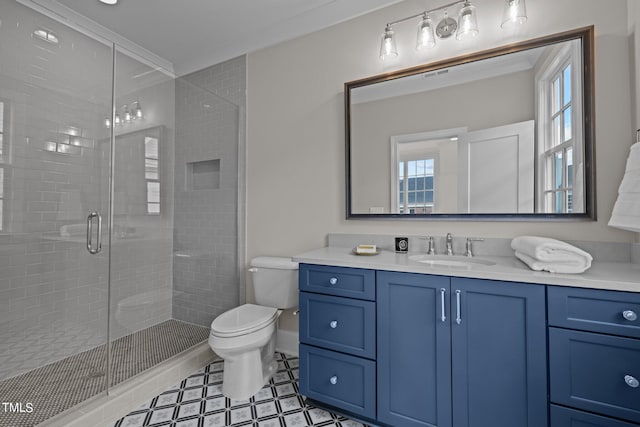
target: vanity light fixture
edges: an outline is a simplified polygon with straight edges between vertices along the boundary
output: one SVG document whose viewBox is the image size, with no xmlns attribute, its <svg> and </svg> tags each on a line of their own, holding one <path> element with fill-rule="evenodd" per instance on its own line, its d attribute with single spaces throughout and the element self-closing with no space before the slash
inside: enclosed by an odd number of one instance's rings
<svg viewBox="0 0 640 427">
<path fill-rule="evenodd" d="M 418 25 L 416 49 L 431 48 L 435 47 L 437 39 L 446 39 L 454 35 L 457 40 L 462 40 L 477 37 L 479 33 L 476 8 L 469 0 L 457 0 L 457 1 L 410 16 L 387 23 L 382 38 L 380 53 L 382 59 L 399 56 L 392 26 L 420 17 Z M 523 24 L 527 20 L 525 0 L 506 0 L 501 28 L 506 28 L 513 25 Z M 448 9 L 458 8 L 457 20 L 448 15 Z M 434 14 L 442 12 L 442 17 L 435 23 L 433 19 Z"/>
<path fill-rule="evenodd" d="M 436 36 L 441 39 L 447 39 L 456 33 L 456 38 L 460 40 L 465 38 L 477 36 L 479 32 L 477 24 L 476 11 L 475 7 L 471 5 L 470 0 L 459 0 L 454 2 L 388 23 L 383 34 L 380 55 L 382 59 L 398 55 L 394 34 L 392 26 L 420 17 L 418 28 L 416 49 L 431 48 L 436 45 Z M 447 9 L 461 5 L 457 21 L 448 15 Z M 431 17 L 434 13 L 442 11 L 443 15 L 435 27 Z"/>
<path fill-rule="evenodd" d="M 141 108 L 140 102 L 137 100 L 129 105 L 125 105 L 119 110 L 115 110 L 114 120 L 114 124 L 117 126 L 139 120 L 143 119 L 143 112 Z M 104 126 L 107 128 L 111 128 L 111 118 L 107 116 L 104 120 Z"/>
<path fill-rule="evenodd" d="M 109 5 L 113 5 L 117 4 L 118 0 L 98 0 L 102 3 Z"/>
<path fill-rule="evenodd" d="M 527 19 L 525 0 L 506 0 L 504 8 L 503 18 L 501 26 L 503 28 L 512 27 L 510 26 L 519 25 L 525 23 Z"/>
</svg>

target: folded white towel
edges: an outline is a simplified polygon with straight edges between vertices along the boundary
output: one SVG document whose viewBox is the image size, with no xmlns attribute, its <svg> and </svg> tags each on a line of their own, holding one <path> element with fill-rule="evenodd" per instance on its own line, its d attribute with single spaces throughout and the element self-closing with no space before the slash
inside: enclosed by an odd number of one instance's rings
<svg viewBox="0 0 640 427">
<path fill-rule="evenodd" d="M 555 239 L 533 236 L 520 236 L 512 239 L 511 246 L 514 250 L 517 257 L 528 265 L 531 269 L 539 271 L 547 271 L 555 273 L 582 273 L 591 267 L 591 263 L 593 259 L 590 254 L 572 245 Z"/>
</svg>

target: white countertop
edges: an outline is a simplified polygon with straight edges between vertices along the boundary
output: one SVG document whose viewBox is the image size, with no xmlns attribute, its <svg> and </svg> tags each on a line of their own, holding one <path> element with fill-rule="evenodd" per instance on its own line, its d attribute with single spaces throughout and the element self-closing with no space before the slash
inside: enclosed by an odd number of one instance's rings
<svg viewBox="0 0 640 427">
<path fill-rule="evenodd" d="M 544 284 L 635 292 L 640 292 L 640 265 L 631 263 L 609 262 L 593 262 L 591 268 L 582 274 L 562 274 L 534 271 L 530 270 L 526 265 L 513 256 L 507 257 L 498 257 L 482 256 L 477 259 L 492 261 L 495 265 L 474 264 L 467 266 L 433 266 L 410 260 L 409 257 L 420 253 L 400 254 L 384 250 L 376 256 L 361 256 L 352 254 L 352 248 L 326 247 L 294 256 L 292 260 L 303 263 L 373 269 L 449 276 Z"/>
</svg>

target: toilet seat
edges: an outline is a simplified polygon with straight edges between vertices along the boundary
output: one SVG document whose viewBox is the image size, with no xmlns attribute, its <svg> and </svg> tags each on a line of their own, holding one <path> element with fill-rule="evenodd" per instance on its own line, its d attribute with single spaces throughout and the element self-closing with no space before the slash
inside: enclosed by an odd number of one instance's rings
<svg viewBox="0 0 640 427">
<path fill-rule="evenodd" d="M 220 315 L 212 322 L 211 329 L 211 334 L 221 337 L 232 337 L 244 335 L 257 331 L 272 323 L 278 317 L 278 309 L 276 308 L 250 304 L 245 304 L 232 309 Z"/>
</svg>

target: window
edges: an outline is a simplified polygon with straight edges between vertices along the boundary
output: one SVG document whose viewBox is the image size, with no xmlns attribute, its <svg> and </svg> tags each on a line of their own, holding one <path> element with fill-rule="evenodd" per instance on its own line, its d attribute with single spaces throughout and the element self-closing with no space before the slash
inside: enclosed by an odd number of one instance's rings
<svg viewBox="0 0 640 427">
<path fill-rule="evenodd" d="M 573 66 L 579 57 L 578 45 L 574 45 L 575 49 L 569 48 L 549 55 L 537 76 L 538 92 L 540 98 L 538 103 L 539 141 L 538 145 L 540 178 L 539 184 L 543 191 L 541 202 L 543 213 L 574 213 L 573 199 L 576 169 L 574 165 L 579 164 L 582 153 L 576 151 L 575 145 L 580 127 L 580 116 L 575 114 L 575 105 L 580 105 L 575 98 L 580 93 L 576 89 L 580 80 Z"/>
<path fill-rule="evenodd" d="M 561 68 L 552 78 L 550 88 L 550 105 L 548 121 L 551 125 L 551 133 L 544 155 L 547 173 L 547 180 L 544 191 L 546 211 L 552 213 L 572 213 L 572 198 L 573 154 L 573 112 L 571 62 Z"/>
<path fill-rule="evenodd" d="M 161 213 L 160 208 L 160 192 L 159 169 L 159 161 L 158 138 L 146 136 L 144 140 L 145 166 L 146 193 L 147 207 L 147 214 L 152 215 L 158 215 Z"/>
<path fill-rule="evenodd" d="M 432 213 L 434 205 L 435 185 L 434 187 L 435 165 L 435 159 L 431 157 L 415 160 L 400 161 L 398 167 L 398 198 L 399 213 L 421 214 Z"/>
</svg>

